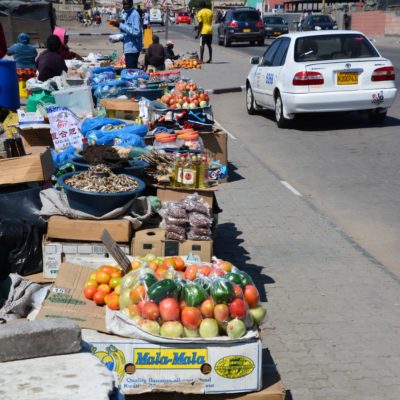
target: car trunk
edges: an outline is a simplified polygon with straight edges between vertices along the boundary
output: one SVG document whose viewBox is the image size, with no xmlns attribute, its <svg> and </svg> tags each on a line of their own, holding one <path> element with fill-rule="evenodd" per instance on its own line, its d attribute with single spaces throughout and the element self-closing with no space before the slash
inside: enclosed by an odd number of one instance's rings
<svg viewBox="0 0 400 400">
<path fill-rule="evenodd" d="M 375 59 L 342 60 L 335 62 L 331 60 L 324 62 L 324 61 L 308 63 L 305 66 L 305 71 L 317 72 L 323 75 L 324 83 L 321 85 L 309 85 L 309 92 L 327 92 L 365 90 L 377 88 L 381 88 L 390 87 L 391 83 L 387 81 L 373 82 L 371 77 L 375 69 L 388 65 L 386 61 L 382 59 Z"/>
</svg>

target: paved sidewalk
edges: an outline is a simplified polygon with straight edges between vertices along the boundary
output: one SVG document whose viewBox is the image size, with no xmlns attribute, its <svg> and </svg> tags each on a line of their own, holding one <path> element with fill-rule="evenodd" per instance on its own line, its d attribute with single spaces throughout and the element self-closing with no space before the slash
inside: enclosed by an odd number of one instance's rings
<svg viewBox="0 0 400 400">
<path fill-rule="evenodd" d="M 247 268 L 260 287 L 264 286 L 268 295 L 269 319 L 264 340 L 281 375 L 294 400 L 344 399 L 361 400 L 398 400 L 400 391 L 400 282 L 361 250 L 337 227 L 303 198 L 297 196 L 282 185 L 278 177 L 271 172 L 238 141 L 230 140 L 229 158 L 236 169 L 231 176 L 233 181 L 223 186 L 218 194 L 218 200 L 223 212 L 220 217 L 216 247 L 217 255 L 231 260 L 240 267 Z"/>
</svg>

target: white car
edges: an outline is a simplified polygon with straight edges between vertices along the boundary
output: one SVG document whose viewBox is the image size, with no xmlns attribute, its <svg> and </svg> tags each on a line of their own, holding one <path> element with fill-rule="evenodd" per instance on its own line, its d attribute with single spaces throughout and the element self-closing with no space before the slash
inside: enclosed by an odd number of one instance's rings
<svg viewBox="0 0 400 400">
<path fill-rule="evenodd" d="M 156 8 L 152 8 L 149 12 L 149 18 L 150 24 L 159 24 L 163 26 L 164 24 L 163 15 L 161 9 Z"/>
<path fill-rule="evenodd" d="M 394 103 L 397 94 L 393 64 L 381 55 L 373 45 L 362 33 L 354 31 L 316 31 L 292 33 L 280 36 L 271 44 L 262 57 L 252 57 L 250 61 L 253 65 L 246 80 L 246 103 L 248 114 L 254 114 L 262 109 L 271 109 L 275 111 L 277 125 L 281 128 L 287 127 L 296 114 L 320 112 L 367 111 L 371 122 L 380 123 L 385 119 L 388 108 Z"/>
</svg>

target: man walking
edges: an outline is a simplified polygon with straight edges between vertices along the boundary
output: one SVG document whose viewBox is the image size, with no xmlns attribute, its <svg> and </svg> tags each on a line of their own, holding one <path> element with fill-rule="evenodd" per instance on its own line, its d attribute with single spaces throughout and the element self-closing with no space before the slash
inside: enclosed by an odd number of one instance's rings
<svg viewBox="0 0 400 400">
<path fill-rule="evenodd" d="M 131 68 L 136 69 L 138 66 L 138 61 L 140 53 L 142 49 L 142 27 L 140 15 L 133 7 L 133 0 L 123 0 L 123 10 L 122 17 L 124 22 L 114 21 L 112 24 L 120 29 L 121 32 L 124 33 L 123 45 L 123 49 L 125 56 L 125 60 L 126 68 Z"/>
<path fill-rule="evenodd" d="M 197 20 L 199 24 L 198 27 L 198 33 L 197 38 L 200 34 L 200 62 L 203 63 L 204 51 L 205 45 L 207 45 L 209 52 L 209 59 L 206 63 L 211 63 L 212 59 L 212 31 L 213 13 L 208 7 L 204 0 L 201 4 L 201 8 L 197 15 Z"/>
</svg>

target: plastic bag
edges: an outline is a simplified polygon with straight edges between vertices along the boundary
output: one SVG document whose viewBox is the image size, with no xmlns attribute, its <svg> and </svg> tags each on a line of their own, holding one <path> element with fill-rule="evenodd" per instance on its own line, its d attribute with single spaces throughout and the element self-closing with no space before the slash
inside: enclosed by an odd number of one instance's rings
<svg viewBox="0 0 400 400">
<path fill-rule="evenodd" d="M 139 79 L 143 79 L 147 80 L 149 79 L 149 75 L 144 71 L 140 69 L 123 69 L 121 72 L 121 79 L 126 81 L 130 81 Z"/>
<path fill-rule="evenodd" d="M 114 71 L 105 71 L 97 74 L 93 74 L 89 82 L 95 85 L 112 80 L 115 80 L 115 75 Z"/>
<path fill-rule="evenodd" d="M 49 91 L 43 90 L 39 90 L 41 91 L 36 91 L 30 94 L 27 100 L 26 109 L 27 112 L 36 112 L 38 104 L 40 103 L 45 104 L 56 104 L 55 99 L 51 94 Z"/>
<path fill-rule="evenodd" d="M 17 273 L 23 276 L 33 274 L 42 271 L 42 235 L 46 233 L 47 227 L 47 223 L 39 216 L 39 212 L 41 205 L 39 194 L 41 187 L 0 194 L 0 280 L 4 279 L 10 273 Z"/>
<path fill-rule="evenodd" d="M 98 83 L 97 85 L 93 85 L 94 95 L 97 99 L 118 97 L 125 93 L 125 89 L 133 86 L 129 81 L 117 80 L 109 80 L 104 82 Z"/>
<path fill-rule="evenodd" d="M 191 226 L 196 227 L 207 228 L 211 227 L 212 223 L 212 218 L 200 213 L 197 212 L 193 212 L 189 214 L 189 222 Z"/>
<path fill-rule="evenodd" d="M 68 147 L 68 148 L 61 152 L 57 152 L 53 149 L 51 149 L 52 158 L 55 165 L 58 168 L 65 164 L 66 163 L 72 158 L 73 158 L 76 150 L 73 146 Z"/>
</svg>

